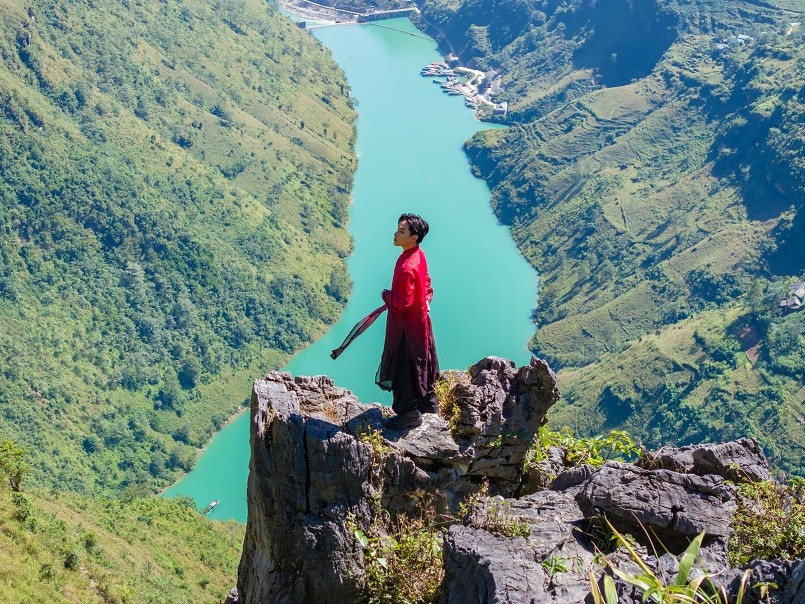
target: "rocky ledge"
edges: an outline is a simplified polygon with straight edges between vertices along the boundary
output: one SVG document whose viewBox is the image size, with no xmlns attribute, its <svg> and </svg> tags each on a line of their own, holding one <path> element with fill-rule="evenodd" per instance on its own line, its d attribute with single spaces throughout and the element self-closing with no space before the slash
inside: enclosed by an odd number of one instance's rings
<svg viewBox="0 0 805 604">
<path fill-rule="evenodd" d="M 426 508 L 444 518 L 457 518 L 462 505 L 472 498 L 477 507 L 447 529 L 442 552 L 444 568 L 440 602 L 543 602 L 575 604 L 592 601 L 590 576 L 601 578 L 605 571 L 598 549 L 603 522 L 644 542 L 634 545 L 656 576 L 669 582 L 676 575 L 683 550 L 697 534 L 705 533 L 693 573 L 708 574 L 712 583 L 734 597 L 746 569 L 729 568 L 726 544 L 737 497 L 733 481 L 768 479 L 769 466 L 757 442 L 747 438 L 731 443 L 663 449 L 644 455 L 639 465 L 610 462 L 601 467 L 565 468 L 559 449 L 542 462 L 547 488 L 536 493 L 524 474 L 525 460 L 532 440 L 559 396 L 552 370 L 538 358 L 519 370 L 508 360 L 489 356 L 463 373 L 447 373 L 442 379 L 451 380 L 451 403 L 444 417 L 428 415 L 421 427 L 401 432 L 386 430 L 381 423 L 388 410 L 376 404 L 362 404 L 350 391 L 338 387 L 326 376 L 292 378 L 288 373 L 273 373 L 255 382 L 251 406 L 251 457 L 248 487 L 248 522 L 236 589 L 228 600 L 247 603 L 284 602 L 350 603 L 360 599 L 365 570 L 364 551 L 355 538 L 356 528 L 368 531 L 377 515 L 417 517 Z M 750 583 L 774 582 L 777 587 L 764 601 L 805 604 L 805 561 L 755 561 Z M 508 536 L 490 526 L 485 510 L 491 506 L 520 528 L 518 536 Z M 621 603 L 641 601 L 643 595 L 616 577 L 614 582 Z M 609 559 L 621 556 L 624 569 L 635 563 L 616 551 Z M 759 601 L 753 591 L 743 602 Z"/>
</svg>

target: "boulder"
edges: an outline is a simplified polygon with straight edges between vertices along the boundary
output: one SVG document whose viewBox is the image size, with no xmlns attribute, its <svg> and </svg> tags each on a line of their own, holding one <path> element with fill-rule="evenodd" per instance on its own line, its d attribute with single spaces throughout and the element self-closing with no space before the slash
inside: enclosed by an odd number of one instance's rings
<svg viewBox="0 0 805 604">
<path fill-rule="evenodd" d="M 767 560 L 754 560 L 746 566 L 750 573 L 749 577 L 747 591 L 742 604 L 763 604 L 770 602 L 777 604 L 805 604 L 805 585 L 803 585 L 803 571 L 805 571 L 805 561 Z M 759 584 L 773 584 L 777 586 L 772 596 L 762 598 L 758 590 L 750 587 Z M 735 596 L 740 581 L 734 581 L 730 593 Z"/>
<path fill-rule="evenodd" d="M 563 492 L 545 491 L 514 500 L 490 497 L 479 512 L 470 517 L 466 525 L 459 524 L 451 527 L 445 540 L 444 549 L 445 580 L 441 600 L 442 604 L 473 602 L 522 603 L 583 602 L 590 592 L 587 569 L 594 565 L 593 548 L 580 528 L 583 518 L 575 501 L 576 489 Z M 504 506 L 506 519 L 527 523 L 529 536 L 509 536 L 491 531 L 487 514 L 488 506 Z M 495 511 L 494 518 L 499 519 L 502 513 Z"/>
<path fill-rule="evenodd" d="M 785 604 L 805 604 L 805 559 L 801 559 L 792 563 L 792 568 L 790 577 L 781 597 L 780 601 Z"/>
<path fill-rule="evenodd" d="M 607 518 L 618 531 L 632 534 L 638 539 L 647 534 L 654 534 L 667 548 L 684 549 L 691 538 L 704 531 L 707 537 L 727 538 L 730 534 L 729 521 L 737 506 L 720 476 L 698 476 L 663 470 L 647 470 L 627 464 L 609 462 L 586 480 L 577 498 L 578 503 L 586 518 Z"/>
<path fill-rule="evenodd" d="M 523 546 L 524 539 L 516 540 L 501 537 L 480 529 L 454 525 L 449 529 L 444 548 L 445 581 L 440 603 L 492 602 L 497 603 L 520 602 L 539 602 L 544 592 L 543 585 L 547 577 L 541 565 L 526 555 Z"/>
<path fill-rule="evenodd" d="M 647 469 L 667 469 L 677 472 L 701 475 L 717 475 L 734 482 L 749 481 L 753 482 L 769 480 L 770 470 L 768 462 L 760 446 L 754 438 L 742 438 L 735 441 L 724 443 L 692 445 L 678 448 L 664 447 L 656 451 L 647 453 L 641 460 L 640 466 Z"/>
<path fill-rule="evenodd" d="M 582 484 L 591 476 L 596 472 L 595 468 L 589 465 L 583 465 L 575 467 L 569 468 L 560 472 L 551 483 L 551 489 L 555 491 L 562 491 Z"/>
</svg>

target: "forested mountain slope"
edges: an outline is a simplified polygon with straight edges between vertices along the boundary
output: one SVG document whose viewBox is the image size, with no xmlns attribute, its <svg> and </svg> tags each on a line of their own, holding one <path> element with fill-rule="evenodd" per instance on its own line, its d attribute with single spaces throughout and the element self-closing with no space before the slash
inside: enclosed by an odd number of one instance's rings
<svg viewBox="0 0 805 604">
<path fill-rule="evenodd" d="M 12 438 L 29 449 L 32 483 L 93 492 L 125 488 L 154 489 L 188 468 L 199 445 L 237 406 L 255 375 L 274 367 L 337 318 L 349 287 L 343 260 L 352 245 L 344 228 L 353 168 L 353 114 L 343 77 L 324 48 L 263 1 L 51 0 L 0 0 L 0 351 L 0 437 Z"/>
<path fill-rule="evenodd" d="M 757 435 L 781 467 L 802 473 L 805 444 L 805 319 L 802 313 L 782 318 L 776 312 L 777 300 L 805 270 L 805 89 L 803 37 L 797 4 L 738 2 L 517 1 L 513 2 L 423 0 L 423 17 L 444 33 L 464 62 L 499 73 L 504 90 L 494 98 L 509 101 L 508 129 L 481 132 L 466 145 L 476 171 L 493 186 L 493 205 L 499 218 L 510 225 L 519 248 L 540 273 L 540 297 L 533 349 L 559 367 L 565 407 L 556 419 L 590 434 L 602 427 L 627 427 L 651 445 Z"/>
</svg>

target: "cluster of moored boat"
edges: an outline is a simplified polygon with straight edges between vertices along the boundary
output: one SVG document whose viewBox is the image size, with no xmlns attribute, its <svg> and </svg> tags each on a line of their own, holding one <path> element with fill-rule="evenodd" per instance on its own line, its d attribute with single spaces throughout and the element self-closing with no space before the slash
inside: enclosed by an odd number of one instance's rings
<svg viewBox="0 0 805 604">
<path fill-rule="evenodd" d="M 461 90 L 457 75 L 447 64 L 440 62 L 433 62 L 421 70 L 421 75 L 424 77 L 430 76 L 434 78 L 432 81 L 440 85 L 444 93 L 455 96 L 464 94 Z M 467 98 L 464 104 L 474 109 L 476 106 L 474 102 Z"/>
<path fill-rule="evenodd" d="M 425 77 L 429 76 L 433 77 L 433 82 L 439 84 L 443 92 L 455 96 L 465 94 L 465 105 L 473 110 L 477 110 L 477 103 L 474 96 L 469 96 L 461 87 L 456 72 L 445 63 L 441 62 L 433 62 L 421 70 L 421 75 Z"/>
<path fill-rule="evenodd" d="M 433 62 L 421 70 L 421 76 L 436 76 L 455 77 L 456 75 L 454 71 L 445 63 L 441 62 Z"/>
</svg>

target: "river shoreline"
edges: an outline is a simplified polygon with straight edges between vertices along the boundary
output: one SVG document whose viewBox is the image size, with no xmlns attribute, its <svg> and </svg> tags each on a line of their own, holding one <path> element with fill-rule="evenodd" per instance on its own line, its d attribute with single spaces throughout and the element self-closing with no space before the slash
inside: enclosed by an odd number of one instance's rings
<svg viewBox="0 0 805 604">
<path fill-rule="evenodd" d="M 419 9 L 414 5 L 397 9 L 369 9 L 363 12 L 359 12 L 336 7 L 319 4 L 310 0 L 276 0 L 279 7 L 285 12 L 298 17 L 311 19 L 323 23 L 312 26 L 346 25 L 372 22 L 378 20 L 401 17 L 408 17 L 413 13 L 419 13 Z"/>
<path fill-rule="evenodd" d="M 478 121 L 486 121 L 494 115 L 498 105 L 481 92 L 481 87 L 493 90 L 499 85 L 492 81 L 487 87 L 482 86 L 487 77 L 484 72 L 463 64 L 453 52 L 452 45 L 441 30 L 433 24 L 425 20 L 418 8 L 414 6 L 410 10 L 416 13 L 421 21 L 430 28 L 438 32 L 450 49 L 449 54 L 442 57 L 446 64 L 451 63 L 456 73 L 462 73 L 467 81 L 463 84 L 456 84 L 455 88 L 466 100 L 467 106 L 472 108 Z M 308 29 L 326 27 L 356 25 L 371 23 L 383 27 L 378 23 L 361 19 L 373 14 L 372 12 L 362 14 L 317 4 L 309 0 L 276 0 L 278 6 L 287 14 L 302 19 L 313 19 L 316 23 L 305 28 Z M 431 35 L 417 27 L 424 37 Z M 415 27 L 417 22 L 411 20 Z"/>
</svg>

